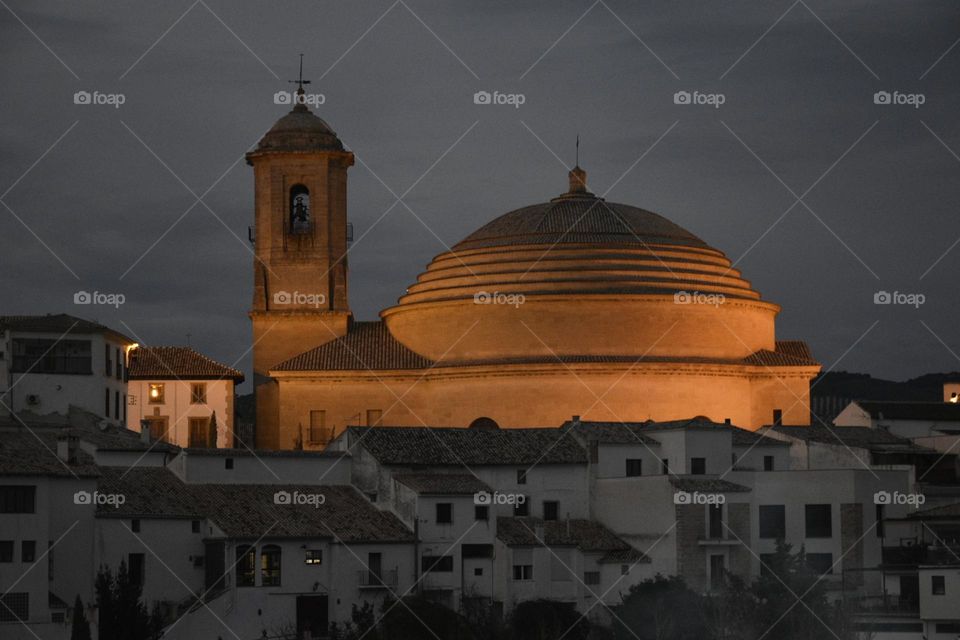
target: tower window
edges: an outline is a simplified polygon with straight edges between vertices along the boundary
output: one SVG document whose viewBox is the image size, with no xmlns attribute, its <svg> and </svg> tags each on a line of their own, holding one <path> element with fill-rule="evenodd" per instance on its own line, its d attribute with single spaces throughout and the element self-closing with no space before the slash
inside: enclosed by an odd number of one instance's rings
<svg viewBox="0 0 960 640">
<path fill-rule="evenodd" d="M 310 215 L 310 197 L 308 188 L 300 183 L 291 187 L 290 191 L 289 230 L 291 234 L 303 234 L 312 232 L 312 223 Z"/>
</svg>

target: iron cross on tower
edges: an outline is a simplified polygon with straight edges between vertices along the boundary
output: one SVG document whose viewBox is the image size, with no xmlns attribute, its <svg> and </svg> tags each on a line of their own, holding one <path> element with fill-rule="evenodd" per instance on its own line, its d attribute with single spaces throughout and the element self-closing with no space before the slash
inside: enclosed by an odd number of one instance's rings
<svg viewBox="0 0 960 640">
<path fill-rule="evenodd" d="M 300 54 L 299 73 L 299 78 L 296 80 L 290 80 L 287 82 L 299 84 L 296 92 L 297 98 L 295 101 L 296 104 L 305 104 L 305 99 L 304 97 L 305 93 L 303 85 L 312 83 L 310 82 L 312 81 L 303 79 L 303 53 Z"/>
</svg>

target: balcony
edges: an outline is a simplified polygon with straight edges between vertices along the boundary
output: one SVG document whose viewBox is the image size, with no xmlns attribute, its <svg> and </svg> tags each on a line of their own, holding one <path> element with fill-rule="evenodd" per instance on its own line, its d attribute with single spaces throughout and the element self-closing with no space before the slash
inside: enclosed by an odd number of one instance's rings
<svg viewBox="0 0 960 640">
<path fill-rule="evenodd" d="M 358 586 L 362 589 L 395 589 L 398 583 L 398 572 L 396 568 L 392 570 L 382 571 L 378 573 L 367 570 L 362 570 L 358 571 Z"/>
<path fill-rule="evenodd" d="M 919 613 L 919 603 L 915 596 L 909 597 L 885 594 L 879 595 L 868 595 L 849 599 L 848 601 L 856 613 L 865 614 L 910 615 Z"/>
</svg>

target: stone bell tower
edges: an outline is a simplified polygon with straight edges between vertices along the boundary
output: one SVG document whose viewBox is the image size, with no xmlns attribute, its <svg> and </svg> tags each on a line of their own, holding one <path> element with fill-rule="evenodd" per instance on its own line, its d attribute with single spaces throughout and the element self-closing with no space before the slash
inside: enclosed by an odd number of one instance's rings
<svg viewBox="0 0 960 640">
<path fill-rule="evenodd" d="M 345 334 L 351 317 L 347 295 L 347 169 L 354 164 L 354 155 L 345 149 L 334 131 L 307 107 L 303 86 L 307 81 L 300 80 L 290 113 L 280 118 L 246 157 L 247 163 L 253 166 L 255 183 L 254 268 L 254 290 L 252 308 L 254 377 L 257 399 L 257 447 L 289 449 L 290 443 L 278 443 L 276 384 L 267 374 L 276 364 Z"/>
</svg>

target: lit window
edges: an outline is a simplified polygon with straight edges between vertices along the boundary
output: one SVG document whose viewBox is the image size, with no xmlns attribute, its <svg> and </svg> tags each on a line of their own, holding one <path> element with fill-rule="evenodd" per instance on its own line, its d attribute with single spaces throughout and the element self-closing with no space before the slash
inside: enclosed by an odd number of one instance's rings
<svg viewBox="0 0 960 640">
<path fill-rule="evenodd" d="M 150 383 L 148 395 L 150 404 L 165 404 L 165 385 L 162 383 Z"/>
<path fill-rule="evenodd" d="M 236 568 L 236 583 L 238 587 L 251 587 L 255 585 L 255 548 L 251 546 L 243 545 L 237 547 L 236 552 L 237 559 Z"/>
<path fill-rule="evenodd" d="M 305 554 L 305 558 L 304 562 L 308 565 L 318 565 L 322 564 L 322 550 L 307 550 Z"/>
<path fill-rule="evenodd" d="M 280 586 L 281 582 L 281 548 L 276 545 L 266 545 L 262 547 L 261 558 L 261 570 L 262 586 Z"/>
</svg>

